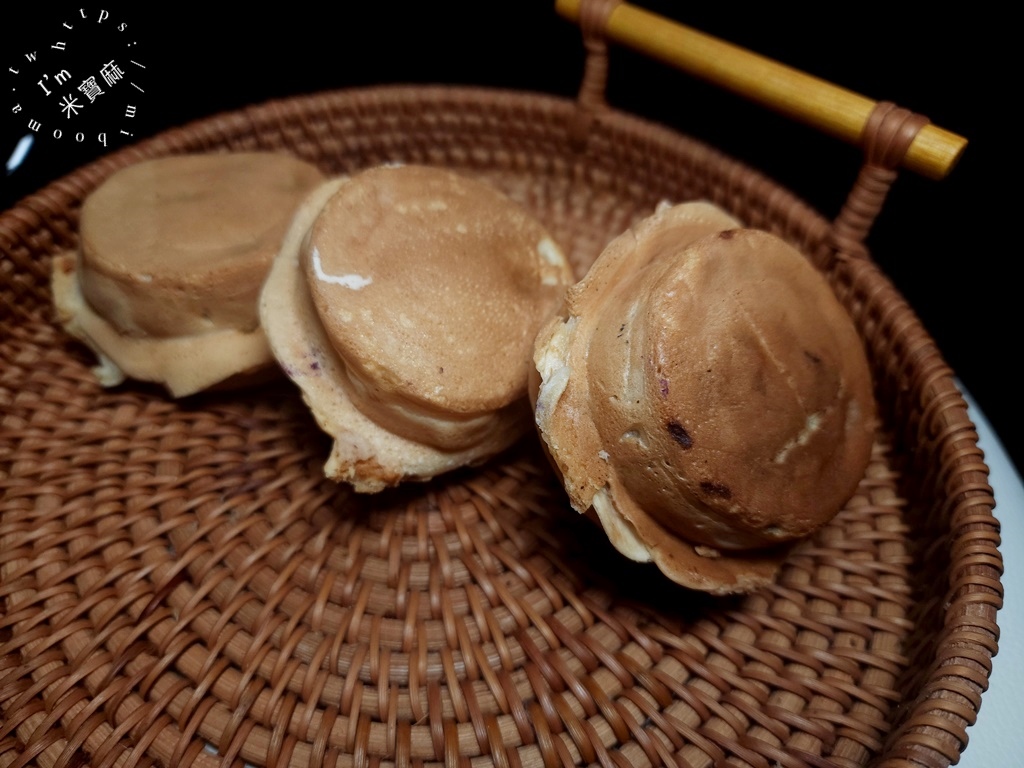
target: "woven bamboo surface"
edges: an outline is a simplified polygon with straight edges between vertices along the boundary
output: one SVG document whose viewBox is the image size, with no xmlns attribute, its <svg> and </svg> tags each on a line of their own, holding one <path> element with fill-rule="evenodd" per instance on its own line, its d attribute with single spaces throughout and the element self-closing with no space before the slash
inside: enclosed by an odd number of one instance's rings
<svg viewBox="0 0 1024 768">
<path fill-rule="evenodd" d="M 472 89 L 395 87 L 321 94 L 266 104 L 176 129 L 75 172 L 0 216 L 0 766 L 521 766 L 596 764 L 607 766 L 947 766 L 956 761 L 976 716 L 996 648 L 1001 565 L 986 466 L 953 376 L 911 310 L 861 249 L 834 252 L 835 228 L 779 186 L 699 143 L 613 110 L 581 125 L 575 103 L 546 96 Z M 715 599 L 675 587 L 653 568 L 624 561 L 590 522 L 572 512 L 532 437 L 483 467 L 363 498 L 321 478 L 328 444 L 288 383 L 176 401 L 142 384 L 102 390 L 89 373 L 91 357 L 54 325 L 48 286 L 48 259 L 75 244 L 82 198 L 115 169 L 145 157 L 183 151 L 286 150 L 336 174 L 395 160 L 442 165 L 489 180 L 536 212 L 566 249 L 580 276 L 606 243 L 662 200 L 711 199 L 746 221 L 789 239 L 822 266 L 859 329 L 872 364 L 882 420 L 872 461 L 855 497 L 829 526 L 794 550 L 774 586 L 741 598 Z"/>
</svg>

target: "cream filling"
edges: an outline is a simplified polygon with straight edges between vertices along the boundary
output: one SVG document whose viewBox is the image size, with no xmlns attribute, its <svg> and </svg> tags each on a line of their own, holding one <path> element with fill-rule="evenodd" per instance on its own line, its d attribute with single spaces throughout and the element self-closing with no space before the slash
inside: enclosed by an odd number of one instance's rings
<svg viewBox="0 0 1024 768">
<path fill-rule="evenodd" d="M 536 250 L 541 259 L 542 285 L 557 285 L 563 282 L 566 272 L 571 272 L 571 268 L 566 257 L 559 247 L 551 238 L 545 237 L 538 244 Z"/>
<path fill-rule="evenodd" d="M 535 419 L 545 441 L 550 441 L 550 421 L 558 402 L 561 398 L 569 382 L 570 368 L 567 360 L 570 341 L 577 322 L 576 317 L 570 317 L 566 322 L 556 321 L 548 341 L 535 355 L 535 365 L 541 377 L 535 409 Z"/>
<path fill-rule="evenodd" d="M 373 283 L 373 278 L 356 274 L 335 275 L 326 273 L 323 269 L 322 264 L 321 257 L 318 250 L 313 246 L 311 255 L 314 272 L 318 280 L 330 284 L 334 284 L 346 287 L 352 290 L 359 290 Z"/>
<path fill-rule="evenodd" d="M 653 559 L 650 550 L 640 539 L 634 527 L 616 508 L 607 488 L 602 488 L 595 493 L 592 500 L 592 505 L 610 541 L 617 550 L 628 558 L 638 562 L 649 562 Z"/>
</svg>

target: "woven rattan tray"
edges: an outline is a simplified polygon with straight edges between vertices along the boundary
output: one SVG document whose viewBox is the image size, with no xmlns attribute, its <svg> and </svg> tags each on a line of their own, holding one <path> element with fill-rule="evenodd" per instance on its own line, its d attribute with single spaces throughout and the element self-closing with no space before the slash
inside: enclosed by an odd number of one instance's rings
<svg viewBox="0 0 1024 768">
<path fill-rule="evenodd" d="M 880 111 L 850 203 L 835 223 L 827 221 L 776 184 L 704 145 L 626 114 L 538 94 L 441 87 L 383 87 L 298 97 L 215 117 L 170 131 L 72 173 L 0 216 L 0 766 L 616 765 L 731 766 L 946 766 L 956 761 L 978 709 L 996 648 L 1001 565 L 987 473 L 961 396 L 933 341 L 860 244 L 894 174 L 887 152 L 907 120 Z M 859 329 L 873 368 L 882 421 L 872 462 L 858 492 L 832 524 L 796 549 L 773 586 L 742 598 L 714 599 L 673 586 L 653 570 L 618 557 L 596 527 L 572 512 L 532 438 L 484 467 L 370 497 L 358 497 L 321 478 L 326 444 L 293 388 L 281 382 L 249 391 L 175 400 L 137 383 L 104 391 L 89 374 L 90 357 L 53 323 L 48 284 L 49 258 L 76 243 L 76 220 L 83 197 L 115 169 L 156 154 L 256 149 L 289 151 L 335 174 L 393 161 L 440 164 L 493 182 L 542 217 L 582 273 L 605 243 L 663 200 L 712 199 L 745 221 L 787 237 L 824 270 Z"/>
</svg>

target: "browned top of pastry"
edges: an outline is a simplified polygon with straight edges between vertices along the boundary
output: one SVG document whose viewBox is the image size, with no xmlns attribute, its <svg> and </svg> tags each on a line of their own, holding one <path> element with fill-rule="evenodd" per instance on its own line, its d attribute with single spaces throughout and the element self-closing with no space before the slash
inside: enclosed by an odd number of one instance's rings
<svg viewBox="0 0 1024 768">
<path fill-rule="evenodd" d="M 533 343 L 539 326 L 556 311 L 570 278 L 567 264 L 539 221 L 492 186 L 442 169 L 418 166 L 376 167 L 351 178 L 327 202 L 311 230 L 302 253 L 302 265 L 314 305 L 332 346 L 344 361 L 349 375 L 367 403 L 386 401 L 392 408 L 396 398 L 413 408 L 467 414 L 493 410 L 525 396 Z"/>
<path fill-rule="evenodd" d="M 586 279 L 569 293 L 566 322 L 546 328 L 538 340 L 537 360 L 546 376 L 538 397 L 537 421 L 578 510 L 593 506 L 617 545 L 642 559 L 655 559 L 664 571 L 681 583 L 713 591 L 737 591 L 763 582 L 774 570 L 771 548 L 787 544 L 826 523 L 852 495 L 865 470 L 873 441 L 874 403 L 869 370 L 857 331 L 825 280 L 798 251 L 768 232 L 739 228 L 724 214 L 716 222 L 700 204 L 661 212 L 611 243 Z M 564 389 L 551 386 L 564 377 Z"/>
<path fill-rule="evenodd" d="M 257 305 L 259 289 L 297 204 L 323 177 L 313 165 L 286 155 L 263 152 L 171 156 L 142 162 L 117 172 L 86 198 L 81 215 L 81 284 L 84 297 L 95 310 L 122 333 L 138 336 L 171 337 L 202 333 L 219 327 L 250 331 L 258 326 Z"/>
</svg>

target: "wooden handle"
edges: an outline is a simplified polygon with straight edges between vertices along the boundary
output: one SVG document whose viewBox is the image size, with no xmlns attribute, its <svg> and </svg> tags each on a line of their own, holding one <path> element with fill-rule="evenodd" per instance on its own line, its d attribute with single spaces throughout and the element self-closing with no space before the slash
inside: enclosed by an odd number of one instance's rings
<svg viewBox="0 0 1024 768">
<path fill-rule="evenodd" d="M 877 102 L 851 91 L 624 2 L 612 12 L 607 23 L 606 36 L 609 40 L 638 51 L 854 145 L 861 146 L 863 129 Z M 920 130 L 904 156 L 903 167 L 929 178 L 942 179 L 953 169 L 968 143 L 965 138 L 929 123 Z M 556 11 L 566 19 L 579 23 L 581 0 L 556 0 Z"/>
</svg>

